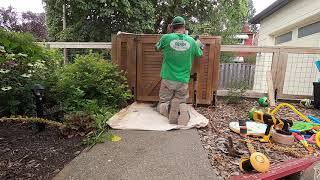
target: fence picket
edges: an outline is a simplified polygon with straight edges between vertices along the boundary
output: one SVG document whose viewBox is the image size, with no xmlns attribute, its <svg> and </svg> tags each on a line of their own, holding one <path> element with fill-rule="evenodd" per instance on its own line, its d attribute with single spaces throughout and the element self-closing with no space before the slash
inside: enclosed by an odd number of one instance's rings
<svg viewBox="0 0 320 180">
<path fill-rule="evenodd" d="M 221 64 L 220 65 L 220 72 L 219 89 L 226 89 L 231 88 L 234 82 L 246 82 L 249 87 L 249 89 L 252 89 L 253 85 L 255 66 L 254 64 L 238 63 L 223 63 Z"/>
</svg>

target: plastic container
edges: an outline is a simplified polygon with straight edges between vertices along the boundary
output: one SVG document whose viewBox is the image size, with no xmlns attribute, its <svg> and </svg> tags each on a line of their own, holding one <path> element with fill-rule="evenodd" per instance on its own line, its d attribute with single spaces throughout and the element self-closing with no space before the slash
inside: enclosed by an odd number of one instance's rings
<svg viewBox="0 0 320 180">
<path fill-rule="evenodd" d="M 316 62 L 315 60 L 315 64 L 318 70 L 320 71 L 320 60 L 317 60 Z"/>
<path fill-rule="evenodd" d="M 320 82 L 313 82 L 314 90 L 314 107 L 318 109 L 320 108 Z"/>
</svg>

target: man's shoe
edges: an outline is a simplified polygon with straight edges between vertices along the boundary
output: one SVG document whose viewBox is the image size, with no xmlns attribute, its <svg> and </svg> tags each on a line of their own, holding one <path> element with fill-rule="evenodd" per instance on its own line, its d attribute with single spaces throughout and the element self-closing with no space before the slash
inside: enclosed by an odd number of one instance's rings
<svg viewBox="0 0 320 180">
<path fill-rule="evenodd" d="M 175 99 L 172 99 L 170 108 L 169 119 L 169 123 L 172 124 L 177 124 L 177 122 L 179 114 L 179 107 L 180 101 L 178 99 L 174 98 Z"/>
<path fill-rule="evenodd" d="M 168 109 L 168 103 L 160 103 L 159 106 L 159 111 L 158 109 L 159 113 L 168 118 L 169 114 Z"/>
<path fill-rule="evenodd" d="M 180 110 L 180 114 L 178 120 L 178 125 L 187 126 L 190 119 L 190 117 L 188 111 L 188 107 L 186 103 L 181 103 L 179 106 Z"/>
</svg>

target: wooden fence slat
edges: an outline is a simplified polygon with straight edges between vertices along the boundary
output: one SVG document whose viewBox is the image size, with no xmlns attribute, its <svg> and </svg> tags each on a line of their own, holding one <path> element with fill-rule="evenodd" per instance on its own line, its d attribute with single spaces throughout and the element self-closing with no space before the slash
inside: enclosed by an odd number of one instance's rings
<svg viewBox="0 0 320 180">
<path fill-rule="evenodd" d="M 236 63 L 223 63 L 219 65 L 221 69 L 220 74 L 219 85 L 219 89 L 228 89 L 235 85 L 234 83 L 241 83 L 239 82 L 246 83 L 249 87 L 249 89 L 253 87 L 254 73 L 254 69 L 255 65 L 254 64 Z"/>
</svg>

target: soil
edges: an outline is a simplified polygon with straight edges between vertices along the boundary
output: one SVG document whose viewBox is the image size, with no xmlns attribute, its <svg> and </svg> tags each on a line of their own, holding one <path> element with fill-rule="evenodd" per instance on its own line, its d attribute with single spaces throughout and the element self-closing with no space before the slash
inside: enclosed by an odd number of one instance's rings
<svg viewBox="0 0 320 180">
<path fill-rule="evenodd" d="M 199 130 L 203 146 L 207 151 L 212 166 L 220 178 L 225 179 L 230 178 L 228 177 L 242 174 L 239 168 L 240 157 L 249 156 L 249 151 L 241 136 L 233 132 L 229 128 L 229 123 L 233 121 L 237 121 L 240 119 L 248 119 L 248 113 L 252 107 L 258 107 L 258 104 L 256 100 L 244 100 L 237 104 L 226 104 L 223 100 L 219 100 L 216 107 L 200 107 L 196 109 L 210 120 L 210 122 L 208 126 Z M 248 138 L 246 139 L 251 139 L 253 145 L 257 151 L 265 154 L 269 159 L 272 167 L 273 165 L 286 160 L 297 158 L 296 156 L 279 150 L 271 149 L 268 143 L 260 143 L 257 138 Z M 296 142 L 293 146 L 285 146 L 273 143 L 274 146 L 294 149 L 291 151 L 303 156 L 314 156 L 319 155 L 320 149 L 314 144 L 310 144 L 315 150 L 315 154 L 308 154 L 305 148 L 301 144 Z M 231 137 L 233 141 L 235 150 L 243 154 L 238 157 L 229 156 L 228 150 L 225 144 L 228 144 L 228 137 Z M 319 117 L 319 110 L 302 108 L 297 104 L 292 104 L 301 112 L 306 115 L 314 115 L 315 117 Z M 291 117 L 295 119 L 299 118 L 290 110 L 285 108 L 279 111 L 277 116 L 283 118 L 287 118 Z"/>
<path fill-rule="evenodd" d="M 0 122 L 0 179 L 51 179 L 69 162 L 79 154 L 86 147 L 81 143 L 82 139 L 78 137 L 70 138 L 63 137 L 59 129 L 55 127 L 48 127 L 42 132 L 36 132 L 30 123 L 4 122 Z"/>
</svg>

